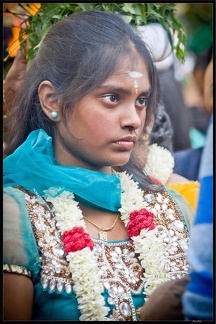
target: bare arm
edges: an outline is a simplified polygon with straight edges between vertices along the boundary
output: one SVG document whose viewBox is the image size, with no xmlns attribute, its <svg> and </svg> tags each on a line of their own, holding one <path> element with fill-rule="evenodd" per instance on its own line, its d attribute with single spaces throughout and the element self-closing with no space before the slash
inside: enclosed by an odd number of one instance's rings
<svg viewBox="0 0 216 324">
<path fill-rule="evenodd" d="M 3 294 L 4 316 L 4 320 L 32 320 L 33 296 L 34 295 L 33 284 L 30 278 L 26 276 L 12 273 L 4 273 L 3 280 Z"/>
</svg>

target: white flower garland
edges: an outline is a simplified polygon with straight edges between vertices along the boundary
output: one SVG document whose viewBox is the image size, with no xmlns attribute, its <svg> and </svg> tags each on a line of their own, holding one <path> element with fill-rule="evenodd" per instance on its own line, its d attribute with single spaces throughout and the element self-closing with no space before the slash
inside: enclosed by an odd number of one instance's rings
<svg viewBox="0 0 216 324">
<path fill-rule="evenodd" d="M 98 277 L 97 261 L 94 252 L 88 247 L 75 252 L 69 252 L 67 256 L 70 270 L 73 275 L 74 285 L 74 290 L 77 296 L 78 306 L 81 313 L 80 321 L 98 321 L 111 320 L 105 316 L 108 314 L 109 308 L 104 306 L 104 299 L 101 294 L 105 290 Z M 145 269 L 143 280 L 144 280 L 145 293 L 149 296 L 156 287 L 166 280 L 167 269 L 166 265 L 167 261 L 164 255 L 164 246 L 162 240 L 158 234 L 156 227 L 154 230 L 149 231 L 145 229 L 141 230 L 140 235 L 130 238 L 134 241 L 135 247 L 135 252 L 140 254 L 139 258 L 141 262 L 141 266 Z M 57 222 L 57 226 L 62 234 L 76 226 L 81 226 L 86 232 L 86 226 L 83 217 L 82 212 L 78 206 L 78 204 L 74 199 L 74 194 L 66 191 L 55 197 L 56 189 L 51 189 L 46 192 L 46 200 L 52 203 L 52 211 L 54 212 Z M 121 199 L 122 205 L 119 211 L 123 222 L 128 225 L 130 213 L 141 208 L 148 208 L 144 200 L 142 190 L 138 187 L 138 183 L 132 180 L 130 176 L 124 172 L 119 173 L 115 172 L 121 181 L 122 193 Z"/>
<path fill-rule="evenodd" d="M 166 148 L 159 146 L 157 144 L 153 144 L 148 147 L 148 151 L 146 163 L 143 171 L 144 171 L 145 174 L 158 180 L 164 185 L 165 185 L 173 172 L 174 164 L 174 158 L 171 153 L 171 152 L 166 149 Z"/>
<path fill-rule="evenodd" d="M 134 241 L 135 249 L 136 253 L 140 254 L 139 258 L 141 261 L 141 266 L 145 269 L 144 276 L 143 280 L 145 281 L 145 292 L 148 296 L 144 299 L 147 300 L 149 295 L 153 292 L 153 290 L 166 280 L 166 276 L 167 272 L 166 268 L 168 260 L 165 258 L 164 251 L 164 247 L 161 239 L 158 235 L 157 228 L 153 230 L 149 231 L 145 229 L 141 231 L 139 236 L 134 236 L 130 238 Z M 117 173 L 120 179 L 122 188 L 122 197 L 121 195 L 122 207 L 118 210 L 121 214 L 121 218 L 124 222 L 126 227 L 129 221 L 129 216 L 132 211 L 144 208 L 148 209 L 143 197 L 143 191 L 138 187 L 138 183 L 132 180 L 132 176 L 130 176 L 125 172 L 121 173 Z"/>
<path fill-rule="evenodd" d="M 107 314 L 109 309 L 104 306 L 104 299 L 101 294 L 104 289 L 102 283 L 98 282 L 97 271 L 97 266 L 96 257 L 93 252 L 89 247 L 83 249 L 75 252 L 70 252 L 67 256 L 67 260 L 69 264 L 70 271 L 73 275 L 74 285 L 74 290 L 76 294 L 81 314 L 80 321 L 100 321 L 109 320 L 105 317 Z M 65 191 L 63 193 L 55 197 L 49 196 L 45 199 L 53 204 L 52 210 L 54 213 L 57 221 L 56 225 L 59 230 L 62 233 L 71 229 L 76 226 L 83 227 L 86 231 L 86 226 L 83 217 L 82 212 L 78 206 L 78 202 L 75 201 L 73 193 Z M 55 190 L 51 189 L 50 191 L 46 191 L 47 194 L 55 195 Z"/>
</svg>

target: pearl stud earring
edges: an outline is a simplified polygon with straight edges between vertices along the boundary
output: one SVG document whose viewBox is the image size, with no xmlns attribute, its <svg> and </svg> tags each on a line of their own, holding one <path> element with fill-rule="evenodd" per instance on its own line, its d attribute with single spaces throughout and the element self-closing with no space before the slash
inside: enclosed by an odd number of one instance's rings
<svg viewBox="0 0 216 324">
<path fill-rule="evenodd" d="M 52 118 L 55 119 L 58 117 L 58 112 L 54 111 L 51 113 Z"/>
</svg>

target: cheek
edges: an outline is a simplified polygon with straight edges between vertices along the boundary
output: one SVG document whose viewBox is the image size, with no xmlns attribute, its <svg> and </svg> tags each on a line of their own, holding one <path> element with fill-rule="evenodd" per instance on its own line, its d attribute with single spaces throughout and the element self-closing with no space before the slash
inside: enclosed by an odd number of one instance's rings
<svg viewBox="0 0 216 324">
<path fill-rule="evenodd" d="M 80 123 L 79 131 L 82 132 L 83 135 L 90 140 L 92 137 L 92 139 L 96 138 L 100 141 L 101 138 L 104 138 L 107 133 L 109 133 L 109 129 L 113 130 L 113 119 L 109 120 L 109 118 L 103 114 L 98 113 L 94 113 L 92 114 L 87 114 L 87 118 L 86 119 L 86 115 L 82 117 L 83 122 Z"/>
<path fill-rule="evenodd" d="M 97 138 L 98 143 L 102 143 L 101 144 L 108 139 L 113 136 L 114 133 L 116 133 L 116 124 L 113 123 L 113 120 L 109 120 L 108 118 L 101 117 L 103 118 L 97 118 L 94 123 L 94 125 L 92 124 L 91 126 L 92 136 L 96 138 Z"/>
<path fill-rule="evenodd" d="M 98 125 L 96 126 L 100 129 L 103 129 L 104 131 L 109 128 L 112 127 L 113 123 L 113 120 L 108 118 L 106 117 L 108 116 L 100 115 L 96 115 L 98 116 L 93 116 L 92 123 L 92 125 Z"/>
</svg>

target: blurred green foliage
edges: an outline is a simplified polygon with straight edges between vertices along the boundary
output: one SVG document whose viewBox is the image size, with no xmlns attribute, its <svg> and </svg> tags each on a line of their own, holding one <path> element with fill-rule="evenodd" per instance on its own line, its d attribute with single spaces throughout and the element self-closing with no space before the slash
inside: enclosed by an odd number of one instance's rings
<svg viewBox="0 0 216 324">
<path fill-rule="evenodd" d="M 91 10 L 93 9 L 114 12 L 121 15 L 125 21 L 136 26 L 153 22 L 159 22 L 168 33 L 173 51 L 178 59 L 182 62 L 184 62 L 186 51 L 186 37 L 185 32 L 175 13 L 175 3 L 41 3 L 41 6 L 39 10 L 34 16 L 30 15 L 26 18 L 18 17 L 22 19 L 21 29 L 19 37 L 21 47 L 26 54 L 27 58 L 27 62 L 31 61 L 40 45 L 40 44 L 47 32 L 54 23 L 73 13 L 85 10 Z M 173 43 L 173 34 L 177 32 L 178 34 L 178 42 Z M 27 10 L 26 4 L 23 10 Z M 18 5 L 23 6 L 20 2 Z"/>
<path fill-rule="evenodd" d="M 178 17 L 185 29 L 186 35 L 186 43 L 187 51 L 192 52 L 197 56 L 203 53 L 210 48 L 213 44 L 213 34 L 214 30 L 213 27 L 214 19 L 213 21 L 214 6 L 213 2 L 204 2 L 202 3 L 178 3 L 176 6 L 176 12 Z"/>
</svg>

